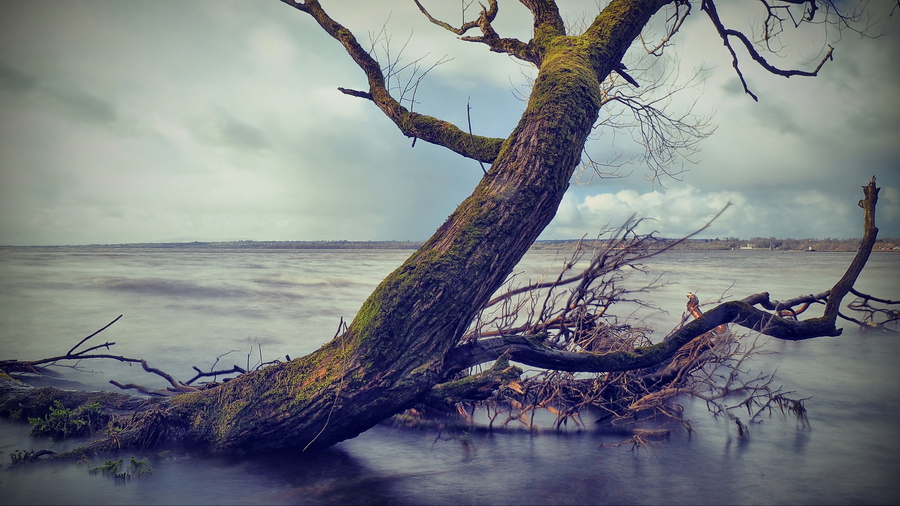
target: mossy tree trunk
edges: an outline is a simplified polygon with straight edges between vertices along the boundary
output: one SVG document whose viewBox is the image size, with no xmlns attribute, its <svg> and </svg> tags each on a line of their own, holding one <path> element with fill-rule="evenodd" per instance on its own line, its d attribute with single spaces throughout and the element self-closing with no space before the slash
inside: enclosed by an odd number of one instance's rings
<svg viewBox="0 0 900 506">
<path fill-rule="evenodd" d="M 485 157 L 493 157 L 491 169 L 429 241 L 375 289 L 345 333 L 308 356 L 243 375 L 215 389 L 175 396 L 157 413 L 156 424 L 164 420 L 168 438 L 224 451 L 253 452 L 292 448 L 322 448 L 354 436 L 417 402 L 444 378 L 443 360 L 480 308 L 496 290 L 555 214 L 600 109 L 600 83 L 617 64 L 654 12 L 667 1 L 616 0 L 602 12 L 585 35 L 567 36 L 554 2 L 532 2 L 536 32 L 529 51 L 539 70 L 526 111 L 512 134 Z M 437 120 L 408 113 L 385 92 L 377 64 L 359 47 L 351 33 L 326 15 L 316 1 L 291 5 L 311 14 L 328 33 L 341 42 L 370 78 L 370 91 L 365 93 L 407 133 L 440 144 L 460 133 Z M 136 441 L 146 439 L 138 427 L 130 437 Z"/>
<path fill-rule="evenodd" d="M 243 375 L 213 391 L 179 395 L 170 402 L 170 416 L 184 427 L 184 439 L 228 451 L 262 451 L 289 447 L 304 448 L 325 447 L 354 436 L 413 404 L 443 379 L 445 354 L 453 347 L 478 310 L 498 288 L 556 212 L 599 111 L 601 81 L 617 66 L 626 50 L 663 1 L 616 1 L 606 8 L 588 32 L 580 36 L 566 36 L 558 12 L 543 13 L 537 22 L 535 42 L 542 62 L 527 108 L 514 131 L 503 143 L 490 169 L 472 193 L 419 250 L 381 283 L 369 297 L 346 332 L 308 356 Z M 306 2 L 321 24 L 343 43 L 351 35 L 328 20 L 315 2 Z"/>
<path fill-rule="evenodd" d="M 354 436 L 431 395 L 435 386 L 447 382 L 447 372 L 469 364 L 471 360 L 504 349 L 525 359 L 559 359 L 535 342 L 519 340 L 504 342 L 491 350 L 475 349 L 450 354 L 463 332 L 554 216 L 581 157 L 582 150 L 603 102 L 600 84 L 613 71 L 619 71 L 623 55 L 653 15 L 672 0 L 611 0 L 582 35 L 568 35 L 554 0 L 521 0 L 535 17 L 533 37 L 528 43 L 498 38 L 489 25 L 496 12 L 496 2 L 491 0 L 475 26 L 479 26 L 492 50 L 507 53 L 536 65 L 539 70 L 525 112 L 508 139 L 492 139 L 469 135 L 447 122 L 410 112 L 389 95 L 379 64 L 358 44 L 352 33 L 328 16 L 316 0 L 302 2 L 282 1 L 312 16 L 322 29 L 342 44 L 369 79 L 369 91 L 342 91 L 374 102 L 405 135 L 448 147 L 464 156 L 492 163 L 490 168 L 472 193 L 420 249 L 378 285 L 344 333 L 308 356 L 245 374 L 211 390 L 185 393 L 157 403 L 117 434 L 115 444 L 134 445 L 166 440 L 231 452 L 253 452 L 323 448 Z M 680 343 L 663 343 L 657 348 L 610 355 L 601 360 L 617 369 L 647 367 L 648 360 L 657 364 L 676 351 Z M 499 362 L 483 380 L 515 374 L 517 370 Z M 456 386 L 476 392 L 479 387 L 467 384 Z M 821 335 L 834 330 L 833 318 Z M 703 325 L 714 327 L 721 323 L 705 321 Z M 679 336 L 687 342 L 694 336 Z"/>
</svg>

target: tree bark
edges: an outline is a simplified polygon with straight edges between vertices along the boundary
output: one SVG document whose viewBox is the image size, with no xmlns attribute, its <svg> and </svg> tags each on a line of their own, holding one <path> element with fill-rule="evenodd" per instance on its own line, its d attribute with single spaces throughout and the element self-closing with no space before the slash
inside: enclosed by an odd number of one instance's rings
<svg viewBox="0 0 900 506">
<path fill-rule="evenodd" d="M 552 2 L 531 2 L 536 21 L 534 46 L 541 56 L 541 65 L 525 112 L 512 134 L 503 141 L 487 174 L 470 195 L 419 250 L 377 286 L 345 333 L 308 356 L 243 375 L 215 389 L 176 395 L 146 423 L 165 425 L 168 439 L 229 452 L 256 452 L 289 449 L 323 448 L 354 436 L 419 401 L 445 379 L 444 356 L 453 347 L 473 317 L 509 274 L 556 212 L 599 111 L 601 81 L 614 69 L 649 18 L 668 0 L 615 0 L 601 12 L 589 30 L 582 36 L 567 36 Z M 357 52 L 352 34 L 326 16 L 316 0 L 292 5 L 312 15 L 327 32 L 340 41 L 370 78 L 372 100 L 401 126 L 412 120 L 383 94 L 371 62 Z M 124 435 L 121 445 L 135 444 L 151 430 L 147 427 Z"/>
<path fill-rule="evenodd" d="M 293 447 L 302 449 L 323 448 L 358 434 L 390 416 L 415 404 L 444 378 L 444 355 L 453 347 L 477 311 L 499 287 L 555 213 L 581 157 L 581 151 L 599 112 L 599 83 L 614 68 L 652 15 L 665 1 L 616 1 L 605 9 L 586 35 L 544 34 L 542 63 L 526 110 L 514 131 L 504 142 L 490 170 L 471 194 L 419 250 L 377 286 L 345 333 L 311 355 L 237 378 L 214 391 L 183 394 L 171 400 L 171 417 L 183 424 L 188 440 L 226 451 L 264 451 Z"/>
<path fill-rule="evenodd" d="M 602 101 L 600 83 L 619 66 L 625 52 L 656 11 L 673 0 L 611 0 L 582 36 L 567 35 L 553 1 L 539 0 L 523 1 L 535 16 L 534 38 L 529 44 L 528 57 L 540 65 L 527 107 L 513 133 L 497 148 L 494 142 L 482 142 L 482 149 L 468 150 L 474 139 L 441 123 L 435 129 L 433 119 L 407 112 L 385 92 L 377 63 L 365 54 L 351 33 L 328 17 L 316 0 L 299 3 L 283 0 L 313 17 L 326 32 L 341 42 L 370 80 L 370 92 L 352 93 L 374 101 L 407 135 L 420 136 L 473 157 L 493 161 L 490 169 L 471 194 L 422 247 L 379 284 L 361 308 L 347 331 L 308 356 L 247 373 L 214 389 L 181 394 L 154 404 L 154 409 L 134 421 L 115 441 L 122 446 L 170 441 L 235 453 L 324 448 L 354 436 L 426 398 L 439 398 L 447 392 L 478 389 L 518 372 L 501 363 L 474 383 L 444 383 L 456 355 L 448 355 L 478 311 L 484 306 L 555 214 L 578 163 Z M 630 351 L 624 363 L 658 363 L 677 349 L 686 334 L 652 349 Z M 693 326 L 714 329 L 721 321 L 697 321 Z M 587 358 L 601 361 L 609 363 L 624 357 Z M 564 364 L 555 362 L 550 365 L 564 370 Z M 722 313 L 737 305 L 722 305 Z M 514 350 L 528 350 L 527 343 Z M 706 313 L 713 320 L 717 311 Z"/>
</svg>

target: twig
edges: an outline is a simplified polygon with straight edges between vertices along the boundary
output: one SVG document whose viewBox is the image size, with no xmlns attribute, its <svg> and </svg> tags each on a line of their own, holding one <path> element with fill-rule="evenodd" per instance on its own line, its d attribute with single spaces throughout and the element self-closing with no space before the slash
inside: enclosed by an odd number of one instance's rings
<svg viewBox="0 0 900 506">
<path fill-rule="evenodd" d="M 124 315 L 120 315 L 103 327 L 91 334 L 81 340 L 66 353 L 66 356 L 71 356 L 75 350 L 82 344 L 88 340 L 101 332 L 110 326 L 118 321 Z M 110 345 L 115 343 L 104 345 L 99 346 L 101 347 Z M 96 350 L 96 348 L 91 348 Z M 90 351 L 91 349 L 85 351 Z"/>
<path fill-rule="evenodd" d="M 468 128 L 470 136 L 469 139 L 470 143 L 473 143 L 473 135 L 471 119 L 470 110 L 471 112 L 470 100 L 470 96 L 467 100 L 467 116 Z M 485 168 L 484 163 L 480 160 L 478 160 L 484 175 L 487 175 L 487 171 Z M 474 151 L 474 144 L 471 149 Z"/>
<path fill-rule="evenodd" d="M 191 366 L 198 374 L 196 375 L 188 381 L 183 384 L 189 385 L 198 379 L 204 377 L 209 377 L 211 376 L 215 378 L 216 376 L 221 375 L 236 373 L 242 374 L 247 372 L 246 370 L 236 365 L 235 365 L 229 370 L 221 370 L 206 372 L 201 371 L 200 369 L 195 366 Z"/>
</svg>

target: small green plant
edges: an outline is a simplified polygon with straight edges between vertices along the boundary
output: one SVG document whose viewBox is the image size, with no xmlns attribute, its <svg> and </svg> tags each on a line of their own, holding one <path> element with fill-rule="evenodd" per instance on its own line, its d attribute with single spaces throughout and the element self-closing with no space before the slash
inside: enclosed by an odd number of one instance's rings
<svg viewBox="0 0 900 506">
<path fill-rule="evenodd" d="M 143 474 L 149 474 L 153 472 L 152 468 L 148 460 L 138 460 L 133 455 L 130 459 L 130 463 L 127 467 L 123 467 L 124 463 L 124 459 L 110 460 L 106 460 L 102 466 L 95 467 L 90 470 L 91 474 L 101 473 L 112 476 L 116 479 L 127 480 Z"/>
<path fill-rule="evenodd" d="M 35 435 L 52 436 L 60 436 L 79 435 L 92 433 L 100 425 L 102 408 L 99 402 L 89 403 L 74 409 L 67 409 L 58 399 L 50 409 L 50 413 L 42 417 L 29 417 L 29 421 L 32 425 L 31 433 Z"/>
<path fill-rule="evenodd" d="M 142 474 L 148 474 L 153 472 L 149 462 L 149 460 L 137 460 L 133 455 L 130 460 L 130 465 L 129 469 L 132 476 L 138 476 Z"/>
<path fill-rule="evenodd" d="M 116 460 L 106 460 L 103 466 L 96 467 L 91 469 L 90 472 L 93 473 L 101 472 L 105 474 L 114 473 L 118 473 L 121 466 L 123 462 L 123 459 Z"/>
</svg>

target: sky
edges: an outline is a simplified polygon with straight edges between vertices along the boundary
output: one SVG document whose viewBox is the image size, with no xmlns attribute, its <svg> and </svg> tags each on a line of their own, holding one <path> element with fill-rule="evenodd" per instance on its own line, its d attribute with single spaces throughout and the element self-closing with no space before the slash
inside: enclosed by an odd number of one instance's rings
<svg viewBox="0 0 900 506">
<path fill-rule="evenodd" d="M 343 50 L 306 15 L 278 1 L 193 0 L 181 2 L 4 0 L 0 5 L 0 245 L 46 245 L 235 240 L 425 240 L 477 184 L 483 172 L 479 163 L 422 141 L 413 145 L 371 102 L 339 93 L 337 87 L 366 89 L 364 76 Z M 639 230 L 671 238 L 695 231 L 730 202 L 731 206 L 700 237 L 848 238 L 861 236 L 860 188 L 875 174 L 881 189 L 877 219 L 881 237 L 900 237 L 900 64 L 900 14 L 889 19 L 874 1 L 874 31 L 887 34 L 875 39 L 829 30 L 836 52 L 817 78 L 772 76 L 761 69 L 738 47 L 742 70 L 759 103 L 743 93 L 728 52 L 697 5 L 661 59 L 651 66 L 637 42 L 624 60 L 646 91 L 660 75 L 664 85 L 683 85 L 667 104 L 674 115 L 690 110 L 716 131 L 699 143 L 700 151 L 672 167 L 678 176 L 652 179 L 634 129 L 599 124 L 585 154 L 624 178 L 578 171 L 556 217 L 540 239 L 592 237 L 634 215 L 645 220 Z M 488 136 L 506 137 L 519 119 L 534 69 L 505 55 L 493 53 L 428 22 L 410 0 L 321 0 L 327 10 L 387 63 L 410 64 L 393 82 L 421 77 L 412 108 Z M 785 34 L 781 51 L 769 61 L 784 68 L 813 69 L 826 42 L 821 31 Z M 530 14 L 517 1 L 501 0 L 495 27 L 502 37 L 529 38 Z M 719 9 L 730 26 L 752 33 L 761 18 L 757 3 L 725 3 Z M 598 13 L 595 0 L 560 0 L 561 11 L 572 27 Z M 449 22 L 461 19 L 458 2 L 424 2 Z M 663 17 L 657 17 L 646 37 L 658 35 Z"/>
</svg>

